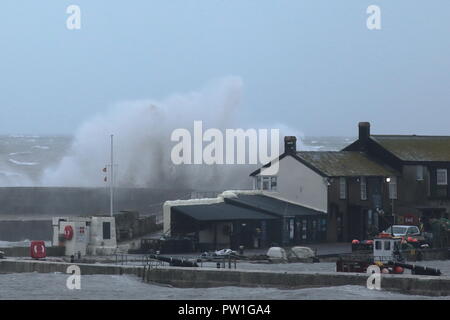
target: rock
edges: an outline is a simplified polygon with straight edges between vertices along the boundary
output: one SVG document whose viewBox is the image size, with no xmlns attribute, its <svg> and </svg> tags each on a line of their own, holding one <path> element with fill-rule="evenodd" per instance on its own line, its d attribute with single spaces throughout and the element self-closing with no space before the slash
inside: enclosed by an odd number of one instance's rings
<svg viewBox="0 0 450 320">
<path fill-rule="evenodd" d="M 270 261 L 275 262 L 286 262 L 287 260 L 287 256 L 286 252 L 283 248 L 279 247 L 272 247 L 268 249 L 267 255 Z"/>
<path fill-rule="evenodd" d="M 294 256 L 295 255 L 297 258 L 302 259 L 306 259 L 315 257 L 315 253 L 311 248 L 307 247 L 302 247 L 296 246 L 298 247 L 293 247 L 291 250 Z"/>
<path fill-rule="evenodd" d="M 290 249 L 288 253 L 288 260 L 291 262 L 305 262 L 309 263 L 314 262 L 319 262 L 318 258 L 315 255 L 315 253 L 311 248 L 307 247 L 302 247 L 298 246 Z"/>
</svg>

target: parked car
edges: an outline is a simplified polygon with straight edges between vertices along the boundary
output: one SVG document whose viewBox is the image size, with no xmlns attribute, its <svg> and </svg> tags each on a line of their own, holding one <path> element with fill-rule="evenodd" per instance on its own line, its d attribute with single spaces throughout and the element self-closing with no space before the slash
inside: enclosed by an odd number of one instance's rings
<svg viewBox="0 0 450 320">
<path fill-rule="evenodd" d="M 393 225 L 384 231 L 384 233 L 393 234 L 394 237 L 421 236 L 421 232 L 417 226 L 405 225 Z"/>
<path fill-rule="evenodd" d="M 409 225 L 393 225 L 384 231 L 384 233 L 391 234 L 395 237 L 402 238 L 404 238 L 409 243 L 419 246 L 423 244 L 428 244 L 428 242 L 420 231 L 418 227 L 417 226 Z"/>
</svg>

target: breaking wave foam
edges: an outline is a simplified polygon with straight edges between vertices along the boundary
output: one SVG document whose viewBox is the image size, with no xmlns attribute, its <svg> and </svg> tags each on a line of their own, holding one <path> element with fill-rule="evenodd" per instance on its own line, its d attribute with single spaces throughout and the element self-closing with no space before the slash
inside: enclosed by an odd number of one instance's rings
<svg viewBox="0 0 450 320">
<path fill-rule="evenodd" d="M 77 132 L 72 146 L 69 152 L 56 167 L 46 169 L 41 180 L 42 186 L 105 186 L 103 169 L 110 161 L 110 134 L 114 134 L 116 163 L 118 164 L 116 180 L 120 186 L 163 188 L 184 188 L 200 190 L 220 190 L 226 188 L 252 187 L 248 175 L 255 166 L 243 165 L 174 165 L 170 158 L 171 149 L 176 144 L 170 141 L 172 130 L 180 128 L 185 128 L 191 131 L 195 120 L 202 120 L 205 128 L 216 128 L 223 131 L 228 128 L 235 128 L 240 114 L 239 106 L 241 102 L 243 83 L 239 77 L 226 77 L 213 82 L 202 89 L 185 94 L 176 94 L 162 100 L 145 100 L 120 103 L 106 113 L 95 117 L 83 124 Z M 282 126 L 272 126 L 283 132 L 291 131 Z"/>
<path fill-rule="evenodd" d="M 8 161 L 14 164 L 24 166 L 34 166 L 40 164 L 37 162 L 25 162 L 19 161 L 12 159 L 8 159 Z"/>
</svg>

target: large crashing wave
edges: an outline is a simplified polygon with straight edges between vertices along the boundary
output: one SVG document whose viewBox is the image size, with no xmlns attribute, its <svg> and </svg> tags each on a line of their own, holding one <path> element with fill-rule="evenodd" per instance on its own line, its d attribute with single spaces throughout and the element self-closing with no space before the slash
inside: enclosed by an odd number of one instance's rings
<svg viewBox="0 0 450 320">
<path fill-rule="evenodd" d="M 243 84 L 239 77 L 228 77 L 215 81 L 201 90 L 184 94 L 176 94 L 160 101 L 150 100 L 119 103 L 106 114 L 99 115 L 84 123 L 77 132 L 69 153 L 56 167 L 46 168 L 41 181 L 43 186 L 77 186 L 86 187 L 105 186 L 103 169 L 110 161 L 110 133 L 115 135 L 115 161 L 118 165 L 116 182 L 121 186 L 161 188 L 184 188 L 200 190 L 216 190 L 239 187 L 251 187 L 248 175 L 253 167 L 246 165 L 173 165 L 169 155 L 175 143 L 170 141 L 172 130 L 179 128 L 185 128 L 191 131 L 195 120 L 203 120 L 204 129 L 217 128 L 223 131 L 227 128 L 235 128 L 236 120 L 240 116 L 239 107 L 241 101 Z"/>
</svg>

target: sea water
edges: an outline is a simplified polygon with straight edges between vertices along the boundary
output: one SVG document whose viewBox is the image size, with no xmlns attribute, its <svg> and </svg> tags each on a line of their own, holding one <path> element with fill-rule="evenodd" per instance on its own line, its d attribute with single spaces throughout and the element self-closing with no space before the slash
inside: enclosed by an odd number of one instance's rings
<svg viewBox="0 0 450 320">
<path fill-rule="evenodd" d="M 407 295 L 385 291 L 371 290 L 361 286 L 344 286 L 287 290 L 271 288 L 252 288 L 230 287 L 204 288 L 178 288 L 148 284 L 141 281 L 138 277 L 126 275 L 93 275 L 81 276 L 81 290 L 70 290 L 66 287 L 67 275 L 59 273 L 47 274 L 27 273 L 19 274 L 0 274 L 0 300 L 37 300 L 41 299 L 56 300 L 98 300 L 105 299 L 122 300 L 135 299 L 158 300 L 207 300 L 211 299 L 226 300 L 251 300 L 255 299 L 268 300 L 328 300 L 332 299 L 355 300 L 363 299 L 367 300 L 396 299 L 406 300 L 415 299 L 450 299 L 447 297 L 434 297 Z"/>
</svg>

